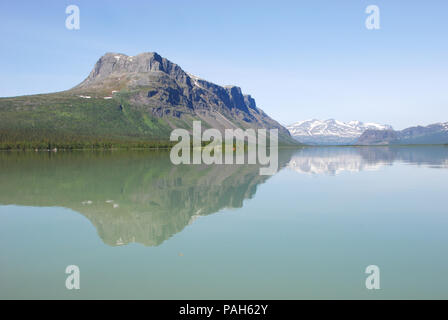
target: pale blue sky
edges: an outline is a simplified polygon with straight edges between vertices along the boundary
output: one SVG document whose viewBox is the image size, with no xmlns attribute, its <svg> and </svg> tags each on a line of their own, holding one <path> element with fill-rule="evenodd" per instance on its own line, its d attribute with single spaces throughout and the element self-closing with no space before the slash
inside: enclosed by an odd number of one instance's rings
<svg viewBox="0 0 448 320">
<path fill-rule="evenodd" d="M 390 124 L 399 129 L 412 125 L 448 121 L 448 0 L 409 1 L 385 0 L 233 1 L 129 0 L 125 1 L 65 0 L 16 1 L 0 2 L 0 32 L 2 47 L 0 51 L 0 96 L 11 96 L 64 90 L 74 86 L 86 77 L 99 57 L 106 52 L 117 52 L 133 55 L 147 51 L 155 51 L 181 66 L 184 70 L 218 84 L 235 84 L 254 97 L 259 107 L 283 124 L 311 118 L 371 121 Z M 65 29 L 65 7 L 70 4 L 79 5 L 81 13 L 81 28 L 78 32 Z M 367 15 L 364 11 L 369 4 L 378 5 L 381 11 L 381 30 L 367 30 L 364 25 Z"/>
</svg>

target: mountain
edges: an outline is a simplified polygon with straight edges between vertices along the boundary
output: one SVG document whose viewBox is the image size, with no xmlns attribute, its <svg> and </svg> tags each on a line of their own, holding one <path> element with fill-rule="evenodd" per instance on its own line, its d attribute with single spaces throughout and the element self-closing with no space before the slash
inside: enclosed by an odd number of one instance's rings
<svg viewBox="0 0 448 320">
<path fill-rule="evenodd" d="M 367 130 L 375 129 L 376 130 L 392 130 L 392 127 L 388 125 L 384 125 L 373 123 L 365 123 L 357 121 L 344 122 L 332 119 L 324 121 L 314 119 L 312 120 L 307 120 L 298 122 L 287 126 L 287 128 L 295 139 L 302 143 L 316 145 L 346 145 L 351 144 Z"/>
<path fill-rule="evenodd" d="M 0 98 L 0 145 L 12 147 L 21 146 L 29 147 L 66 146 L 137 144 L 146 143 L 158 145 L 168 144 L 171 131 L 175 128 L 184 128 L 191 131 L 193 120 L 202 120 L 203 128 L 212 127 L 222 131 L 227 128 L 277 128 L 279 132 L 279 143 L 294 144 L 294 140 L 286 129 L 256 106 L 255 100 L 249 95 L 243 94 L 241 88 L 234 86 L 220 86 L 204 80 L 187 73 L 174 63 L 153 52 L 130 56 L 110 52 L 100 58 L 87 78 L 74 88 L 63 92 L 8 98 Z"/>
<path fill-rule="evenodd" d="M 425 126 L 420 126 L 412 127 L 399 131 L 390 130 L 384 131 L 372 130 L 368 130 L 361 135 L 354 144 L 361 145 L 377 145 L 400 144 L 404 145 L 409 144 L 448 144 L 448 122 L 443 123 L 438 123 Z"/>
</svg>

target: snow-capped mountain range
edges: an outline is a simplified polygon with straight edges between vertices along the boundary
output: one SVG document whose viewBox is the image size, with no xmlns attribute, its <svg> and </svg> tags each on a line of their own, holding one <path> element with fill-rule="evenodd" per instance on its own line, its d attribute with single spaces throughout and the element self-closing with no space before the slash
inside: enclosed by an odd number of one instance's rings
<svg viewBox="0 0 448 320">
<path fill-rule="evenodd" d="M 354 142 L 367 130 L 393 130 L 392 126 L 373 123 L 364 123 L 360 121 L 355 121 L 345 122 L 333 119 L 323 121 L 321 120 L 311 119 L 313 120 L 308 120 L 297 122 L 288 126 L 287 127 L 293 137 L 300 142 L 307 144 L 318 145 L 337 145 L 350 144 Z"/>
</svg>

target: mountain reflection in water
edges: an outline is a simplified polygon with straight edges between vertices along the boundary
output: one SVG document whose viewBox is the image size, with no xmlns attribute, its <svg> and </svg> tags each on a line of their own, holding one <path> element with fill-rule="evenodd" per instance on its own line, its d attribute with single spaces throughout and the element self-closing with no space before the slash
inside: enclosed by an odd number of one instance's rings
<svg viewBox="0 0 448 320">
<path fill-rule="evenodd" d="M 306 174 L 319 174 L 336 175 L 344 171 L 353 172 L 359 172 L 365 170 L 378 170 L 385 166 L 393 165 L 394 162 L 399 162 L 418 165 L 425 165 L 429 167 L 440 168 L 448 168 L 448 146 L 429 146 L 403 147 L 399 146 L 385 147 L 326 147 L 304 148 L 296 152 L 292 157 L 287 167 L 299 173 Z"/>
<path fill-rule="evenodd" d="M 215 213 L 225 208 L 242 208 L 244 200 L 254 197 L 258 186 L 271 177 L 259 175 L 259 165 L 171 165 L 168 152 L 137 151 L 37 153 L 27 152 L 0 152 L 0 204 L 42 207 L 58 206 L 72 209 L 87 217 L 96 228 L 101 239 L 110 246 L 122 245 L 134 242 L 149 246 L 157 246 L 181 231 L 198 217 Z M 279 150 L 279 170 L 288 167 L 300 173 L 335 175 L 343 171 L 377 170 L 386 165 L 392 165 L 395 161 L 441 168 L 448 168 L 448 147 L 440 146 L 416 147 L 323 147 Z"/>
<path fill-rule="evenodd" d="M 259 165 L 174 165 L 170 163 L 169 152 L 147 151 L 115 151 L 111 152 L 64 152 L 52 153 L 6 152 L 0 153 L 0 205 L 12 205 L 50 207 L 55 206 L 73 209 L 88 218 L 96 228 L 102 240 L 112 246 L 135 242 L 150 246 L 156 246 L 180 231 L 197 217 L 211 214 L 226 208 L 241 208 L 244 200 L 254 197 L 257 186 L 267 180 L 270 176 L 259 176 Z M 279 165 L 284 166 L 289 160 L 292 150 L 279 155 Z"/>
</svg>

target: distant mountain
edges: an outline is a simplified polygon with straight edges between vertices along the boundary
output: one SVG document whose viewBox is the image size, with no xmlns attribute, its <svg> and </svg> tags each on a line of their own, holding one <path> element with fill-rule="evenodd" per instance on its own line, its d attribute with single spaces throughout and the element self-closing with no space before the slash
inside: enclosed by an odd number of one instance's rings
<svg viewBox="0 0 448 320">
<path fill-rule="evenodd" d="M 168 141 L 171 131 L 175 128 L 184 128 L 191 131 L 193 120 L 201 120 L 204 127 L 212 127 L 222 131 L 227 128 L 277 128 L 279 132 L 279 143 L 295 143 L 286 129 L 256 106 L 255 100 L 249 95 L 244 95 L 238 86 L 220 86 L 204 80 L 187 73 L 174 63 L 153 52 L 131 56 L 115 53 L 108 53 L 100 58 L 87 78 L 73 89 L 57 93 L 7 98 L 0 98 L 0 146 L 23 145 L 30 147 L 52 145 L 73 145 L 78 146 L 111 142 L 119 144 Z"/>
<path fill-rule="evenodd" d="M 324 121 L 314 119 L 312 120 L 307 120 L 298 122 L 287 126 L 287 128 L 295 139 L 302 143 L 314 145 L 346 145 L 351 144 L 357 140 L 366 130 L 392 130 L 392 127 L 388 125 L 384 125 L 373 123 L 365 123 L 357 121 L 344 122 L 332 119 Z"/>
<path fill-rule="evenodd" d="M 379 145 L 400 144 L 404 145 L 409 144 L 448 144 L 448 122 L 443 123 L 438 123 L 427 126 L 426 127 L 422 126 L 411 127 L 400 131 L 389 130 L 385 131 L 373 130 L 366 130 L 355 142 L 356 145 Z"/>
</svg>

